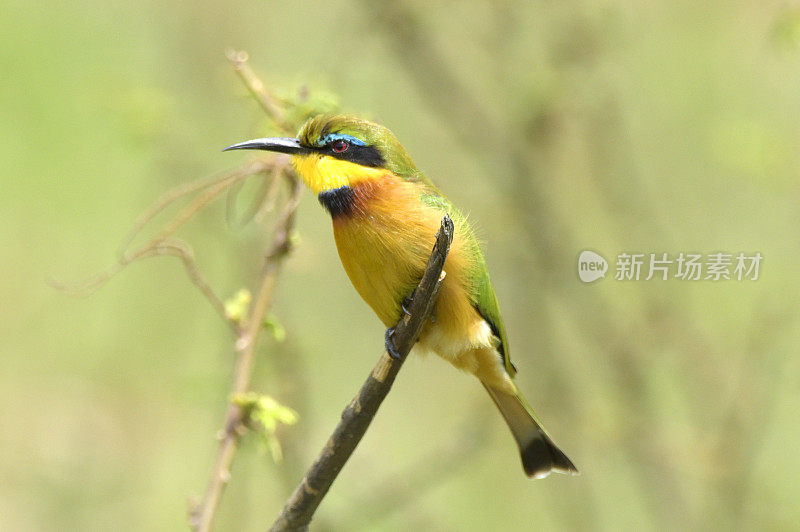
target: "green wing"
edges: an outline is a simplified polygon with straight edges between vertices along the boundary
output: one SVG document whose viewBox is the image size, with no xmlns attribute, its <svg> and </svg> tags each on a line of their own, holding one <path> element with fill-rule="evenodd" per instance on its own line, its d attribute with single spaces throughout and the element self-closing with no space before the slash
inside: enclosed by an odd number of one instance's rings
<svg viewBox="0 0 800 532">
<path fill-rule="evenodd" d="M 474 258 L 470 292 L 473 306 L 489 324 L 495 335 L 500 341 L 499 351 L 503 358 L 503 362 L 507 372 L 512 378 L 516 373 L 516 369 L 510 359 L 508 343 L 498 301 L 493 288 L 483 254 L 478 241 L 465 216 L 447 200 L 435 186 L 431 185 L 426 193 L 421 196 L 423 202 L 441 211 L 442 215 L 449 213 L 454 222 L 456 235 L 460 234 L 466 239 L 469 246 L 473 248 L 470 252 Z"/>
<path fill-rule="evenodd" d="M 498 349 L 502 355 L 504 364 L 509 376 L 514 377 L 516 373 L 516 368 L 511 361 L 507 339 L 498 301 L 491 282 L 485 261 L 479 246 L 476 240 L 475 244 L 478 255 L 478 264 L 474 273 L 472 294 L 473 304 L 478 311 L 490 325 L 496 337 L 500 338 L 501 344 Z"/>
</svg>

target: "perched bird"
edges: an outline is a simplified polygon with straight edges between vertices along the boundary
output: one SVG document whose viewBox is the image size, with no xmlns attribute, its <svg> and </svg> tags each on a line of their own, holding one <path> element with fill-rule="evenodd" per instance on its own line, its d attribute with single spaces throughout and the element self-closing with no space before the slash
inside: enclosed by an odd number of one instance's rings
<svg viewBox="0 0 800 532">
<path fill-rule="evenodd" d="M 446 275 L 431 318 L 422 329 L 417 346 L 435 353 L 458 368 L 473 374 L 481 381 L 505 419 L 519 447 L 525 472 L 529 477 L 543 478 L 552 471 L 577 474 L 578 470 L 547 434 L 512 380 L 517 370 L 509 358 L 509 347 L 498 303 L 479 244 L 466 218 L 416 166 L 403 146 L 386 127 L 354 117 L 320 115 L 305 122 L 296 138 L 262 138 L 235 144 L 224 150 L 255 149 L 290 154 L 297 173 L 331 215 L 335 242 L 344 268 L 356 290 L 387 327 L 393 327 L 402 316 L 405 301 L 421 279 L 443 214 L 450 214 L 455 226 L 454 239 L 444 267 Z M 394 347 L 388 334 L 386 344 L 391 353 Z"/>
</svg>

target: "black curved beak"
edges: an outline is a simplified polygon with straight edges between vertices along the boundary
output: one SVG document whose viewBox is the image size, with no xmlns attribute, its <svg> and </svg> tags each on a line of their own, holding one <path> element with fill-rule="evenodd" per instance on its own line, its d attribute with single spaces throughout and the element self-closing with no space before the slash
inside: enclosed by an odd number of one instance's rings
<svg viewBox="0 0 800 532">
<path fill-rule="evenodd" d="M 263 150 L 291 154 L 302 154 L 310 152 L 311 150 L 301 145 L 298 139 L 294 138 L 272 137 L 274 138 L 267 138 L 255 139 L 242 142 L 226 147 L 222 151 L 245 149 Z"/>
</svg>

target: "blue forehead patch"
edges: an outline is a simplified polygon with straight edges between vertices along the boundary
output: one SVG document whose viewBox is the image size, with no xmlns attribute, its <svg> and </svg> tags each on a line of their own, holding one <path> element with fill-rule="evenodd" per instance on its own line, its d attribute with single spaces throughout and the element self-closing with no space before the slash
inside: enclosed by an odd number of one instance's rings
<svg viewBox="0 0 800 532">
<path fill-rule="evenodd" d="M 348 142 L 353 145 L 361 146 L 365 146 L 367 144 L 360 139 L 350 135 L 339 133 L 330 133 L 317 140 L 316 145 L 319 146 L 323 146 L 331 142 L 338 140 L 344 140 Z"/>
</svg>

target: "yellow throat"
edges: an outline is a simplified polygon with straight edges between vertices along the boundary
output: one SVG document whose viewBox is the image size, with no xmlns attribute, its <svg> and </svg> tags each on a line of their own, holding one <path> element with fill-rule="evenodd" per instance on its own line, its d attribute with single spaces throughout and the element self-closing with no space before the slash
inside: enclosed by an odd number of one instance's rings
<svg viewBox="0 0 800 532">
<path fill-rule="evenodd" d="M 345 186 L 351 186 L 357 183 L 372 180 L 377 180 L 386 175 L 387 170 L 380 168 L 372 168 L 319 153 L 309 153 L 311 154 L 296 155 L 292 156 L 292 164 L 298 174 L 308 187 L 317 194 Z"/>
</svg>

